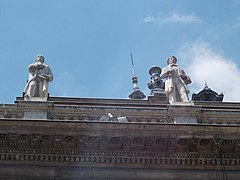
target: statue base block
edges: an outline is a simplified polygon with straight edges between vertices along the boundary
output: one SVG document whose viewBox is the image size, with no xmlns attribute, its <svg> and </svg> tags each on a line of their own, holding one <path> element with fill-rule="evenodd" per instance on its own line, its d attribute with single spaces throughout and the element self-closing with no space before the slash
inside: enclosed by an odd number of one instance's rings
<svg viewBox="0 0 240 180">
<path fill-rule="evenodd" d="M 170 102 L 171 105 L 182 106 L 194 106 L 194 102 Z"/>
<path fill-rule="evenodd" d="M 47 97 L 26 97 L 25 95 L 24 100 L 27 101 L 47 101 Z"/>
<path fill-rule="evenodd" d="M 167 99 L 167 96 L 164 94 L 160 94 L 157 96 L 148 96 L 148 100 L 150 104 L 168 104 L 169 103 Z"/>
</svg>

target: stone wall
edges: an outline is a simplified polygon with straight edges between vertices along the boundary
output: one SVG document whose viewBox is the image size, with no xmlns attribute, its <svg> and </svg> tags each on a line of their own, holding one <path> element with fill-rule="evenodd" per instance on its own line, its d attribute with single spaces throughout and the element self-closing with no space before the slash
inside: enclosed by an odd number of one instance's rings
<svg viewBox="0 0 240 180">
<path fill-rule="evenodd" d="M 238 121 L 240 123 L 239 108 L 239 103 L 226 103 L 220 102 L 216 103 L 200 102 L 185 106 L 181 105 L 169 105 L 168 103 L 155 100 L 120 100 L 59 98 L 55 97 L 44 103 L 23 101 L 19 99 L 13 104 L 0 106 L 0 119 L 1 123 L 0 130 L 0 179 L 103 179 L 224 179 L 222 178 L 235 179 L 240 175 L 239 167 L 240 163 L 240 137 Z M 124 117 L 126 121 L 122 121 L 120 117 Z M 111 117 L 106 114 L 111 113 Z"/>
</svg>

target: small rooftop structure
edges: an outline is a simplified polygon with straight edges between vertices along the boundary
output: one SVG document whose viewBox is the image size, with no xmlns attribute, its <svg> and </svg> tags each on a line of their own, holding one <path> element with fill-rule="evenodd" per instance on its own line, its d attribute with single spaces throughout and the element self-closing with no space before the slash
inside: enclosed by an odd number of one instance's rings
<svg viewBox="0 0 240 180">
<path fill-rule="evenodd" d="M 223 96 L 222 92 L 221 94 L 219 94 L 209 88 L 207 84 L 206 83 L 204 89 L 197 94 L 193 93 L 192 96 L 192 100 L 195 101 L 223 101 L 224 94 Z"/>
</svg>

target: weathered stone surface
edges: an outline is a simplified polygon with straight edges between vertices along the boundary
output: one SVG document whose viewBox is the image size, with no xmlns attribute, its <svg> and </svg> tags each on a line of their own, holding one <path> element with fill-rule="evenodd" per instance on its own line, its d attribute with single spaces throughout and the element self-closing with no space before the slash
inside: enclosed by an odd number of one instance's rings
<svg viewBox="0 0 240 180">
<path fill-rule="evenodd" d="M 32 120 L 32 119 L 36 120 L 41 119 L 47 119 L 47 112 L 45 111 L 25 111 L 24 114 L 24 119 L 28 120 Z"/>
<path fill-rule="evenodd" d="M 171 105 L 164 101 L 112 99 L 64 98 L 50 97 L 46 103 L 25 101 L 19 97 L 15 104 L 0 105 L 0 179 L 7 179 L 53 179 L 150 179 L 196 179 L 210 178 L 221 179 L 224 168 L 229 179 L 234 179 L 240 175 L 240 135 L 239 131 L 240 117 L 240 103 L 210 102 L 199 102 L 186 106 L 179 104 Z M 47 119 L 24 119 L 24 113 L 37 110 L 47 112 Z M 101 117 L 109 115 L 112 121 L 100 121 Z"/>
</svg>

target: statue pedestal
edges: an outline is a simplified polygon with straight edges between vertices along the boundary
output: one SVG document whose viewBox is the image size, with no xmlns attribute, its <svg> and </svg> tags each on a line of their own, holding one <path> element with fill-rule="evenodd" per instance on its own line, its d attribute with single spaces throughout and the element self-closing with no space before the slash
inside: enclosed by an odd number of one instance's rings
<svg viewBox="0 0 240 180">
<path fill-rule="evenodd" d="M 25 100 L 25 97 L 17 97 L 17 100 L 14 102 L 16 103 L 21 107 L 23 114 L 23 119 L 30 120 L 44 120 L 48 119 L 48 113 L 49 107 L 53 106 L 52 105 L 52 102 L 47 101 L 47 96 L 46 98 L 36 97 L 30 98 L 32 99 Z"/>
<path fill-rule="evenodd" d="M 24 97 L 24 100 L 27 101 L 47 101 L 47 97 Z"/>
<path fill-rule="evenodd" d="M 197 118 L 201 112 L 201 107 L 197 106 L 195 106 L 193 102 L 172 102 L 168 107 L 169 112 L 170 112 L 174 119 L 174 124 L 197 124 Z"/>
<path fill-rule="evenodd" d="M 160 88 L 153 88 L 155 89 L 151 89 L 151 91 L 150 95 L 153 96 L 163 96 L 167 94 L 165 92 L 164 89 Z"/>
<path fill-rule="evenodd" d="M 148 100 L 150 104 L 169 104 L 168 99 L 167 101 L 167 96 L 164 94 L 157 94 L 159 95 L 152 96 L 148 96 Z"/>
<path fill-rule="evenodd" d="M 194 106 L 194 102 L 170 102 L 171 105 L 182 106 Z"/>
</svg>

